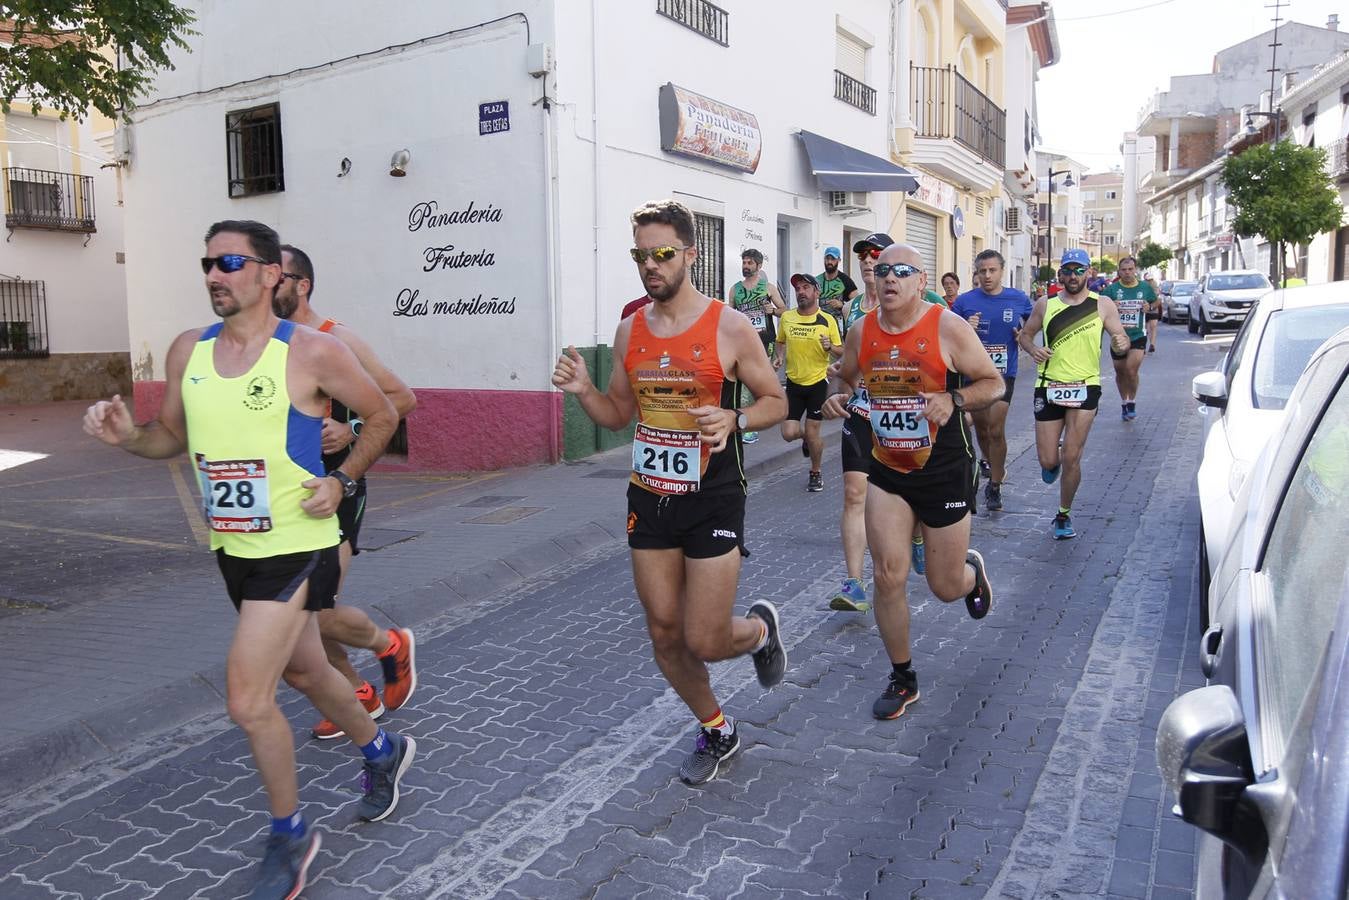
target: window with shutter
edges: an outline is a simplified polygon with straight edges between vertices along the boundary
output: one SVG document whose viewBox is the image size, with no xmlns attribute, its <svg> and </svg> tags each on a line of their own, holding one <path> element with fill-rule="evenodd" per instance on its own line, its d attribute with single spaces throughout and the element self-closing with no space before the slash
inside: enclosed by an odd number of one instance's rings
<svg viewBox="0 0 1349 900">
<path fill-rule="evenodd" d="M 866 82 L 866 64 L 868 47 L 850 35 L 840 31 L 836 37 L 836 69 L 860 82 Z"/>
</svg>

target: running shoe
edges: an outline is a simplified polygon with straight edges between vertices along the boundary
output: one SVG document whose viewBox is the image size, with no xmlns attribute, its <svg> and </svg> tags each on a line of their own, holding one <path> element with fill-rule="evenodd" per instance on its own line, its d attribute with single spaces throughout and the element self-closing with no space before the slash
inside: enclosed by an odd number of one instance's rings
<svg viewBox="0 0 1349 900">
<path fill-rule="evenodd" d="M 386 707 L 373 687 L 368 681 L 355 691 L 356 696 L 372 719 L 377 720 L 385 714 Z M 329 740 L 344 736 L 345 732 L 334 723 L 324 718 L 312 730 L 312 735 L 319 740 Z"/>
<path fill-rule="evenodd" d="M 991 467 L 989 463 L 986 459 L 979 459 L 979 473 L 982 478 L 986 480 L 991 479 Z"/>
<path fill-rule="evenodd" d="M 1053 484 L 1058 478 L 1061 471 L 1061 464 L 1049 469 L 1041 468 L 1042 480 L 1047 484 Z"/>
<path fill-rule="evenodd" d="M 304 836 L 296 838 L 287 834 L 271 833 L 266 840 L 263 859 L 259 867 L 257 881 L 249 896 L 250 900 L 290 900 L 299 896 L 306 884 L 307 872 L 321 846 L 321 837 L 319 831 L 311 826 Z"/>
<path fill-rule="evenodd" d="M 1054 517 L 1053 530 L 1053 536 L 1055 540 L 1067 540 L 1075 537 L 1076 533 L 1073 527 L 1070 515 L 1059 513 Z"/>
<path fill-rule="evenodd" d="M 757 431 L 746 431 L 742 433 L 742 443 L 747 444 L 751 444 L 757 442 L 759 438 L 759 435 Z"/>
<path fill-rule="evenodd" d="M 1127 406 L 1127 419 L 1131 421 L 1137 417 L 1136 406 L 1136 402 L 1130 402 Z"/>
<path fill-rule="evenodd" d="M 889 720 L 902 716 L 908 706 L 919 699 L 920 695 L 917 684 L 916 673 L 912 669 L 901 675 L 893 672 L 883 692 L 873 705 L 873 716 L 878 719 Z"/>
<path fill-rule="evenodd" d="M 818 472 L 809 473 L 807 492 L 821 492 L 824 488 L 822 473 Z"/>
<path fill-rule="evenodd" d="M 965 602 L 969 615 L 974 619 L 981 619 L 986 616 L 991 609 L 993 598 L 991 584 L 987 576 L 982 556 L 978 551 L 971 549 L 967 551 L 967 563 L 971 565 L 975 574 L 975 586 L 966 597 Z"/>
<path fill-rule="evenodd" d="M 801 444 L 801 450 L 803 457 L 808 458 L 810 457 L 810 448 L 803 437 Z"/>
<path fill-rule="evenodd" d="M 860 579 L 848 578 L 844 580 L 841 588 L 830 601 L 829 608 L 839 611 L 867 612 L 870 608 L 865 589 Z"/>
<path fill-rule="evenodd" d="M 1121 419 L 1126 422 L 1130 420 L 1128 404 L 1122 404 L 1122 408 Z"/>
<path fill-rule="evenodd" d="M 924 541 L 921 537 L 911 541 L 911 554 L 912 568 L 914 572 L 920 575 L 925 575 L 925 545 Z"/>
<path fill-rule="evenodd" d="M 364 795 L 358 804 L 358 816 L 365 821 L 381 821 L 393 812 L 399 800 L 399 782 L 415 757 L 416 745 L 412 738 L 385 732 L 393 747 L 393 753 L 383 762 L 365 761 L 363 765 L 362 784 Z"/>
<path fill-rule="evenodd" d="M 390 629 L 391 639 L 395 634 L 400 643 L 397 652 L 379 658 L 383 673 L 384 685 L 383 698 L 385 709 L 391 711 L 399 709 L 410 699 L 417 685 L 414 636 L 410 629 Z"/>
<path fill-rule="evenodd" d="M 1148 353 L 1155 353 L 1156 351 L 1155 345 L 1149 345 Z"/>
<path fill-rule="evenodd" d="M 699 726 L 695 740 L 695 748 L 680 766 L 679 775 L 682 781 L 691 785 L 700 785 L 712 780 L 717 774 L 722 763 L 739 751 L 740 747 L 737 724 L 728 718 L 728 729 L 709 729 Z"/>
<path fill-rule="evenodd" d="M 767 640 L 763 647 L 753 653 L 752 658 L 760 684 L 764 687 L 773 687 L 783 680 L 787 659 L 785 648 L 781 640 L 778 614 L 774 604 L 764 600 L 760 600 L 752 604 L 745 618 L 762 620 L 767 627 Z"/>
<path fill-rule="evenodd" d="M 990 482 L 985 486 L 984 498 L 986 508 L 990 511 L 1000 511 L 1003 507 L 1001 496 L 1001 485 Z"/>
</svg>

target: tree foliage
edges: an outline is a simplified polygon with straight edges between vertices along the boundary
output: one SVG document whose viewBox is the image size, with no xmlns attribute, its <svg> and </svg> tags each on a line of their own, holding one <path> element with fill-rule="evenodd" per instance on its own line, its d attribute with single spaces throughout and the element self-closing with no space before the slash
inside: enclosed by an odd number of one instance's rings
<svg viewBox="0 0 1349 900">
<path fill-rule="evenodd" d="M 83 118 L 93 108 L 110 117 L 124 116 L 158 70 L 172 67 L 168 54 L 171 47 L 187 49 L 186 37 L 192 34 L 193 13 L 167 0 L 21 0 L 0 4 L 0 109 L 7 113 L 16 99 L 29 104 L 34 114 L 44 107 L 54 108 L 63 117 Z"/>
<path fill-rule="evenodd" d="M 1340 227 L 1342 212 L 1338 195 L 1325 170 L 1326 156 L 1324 149 L 1300 146 L 1285 140 L 1276 145 L 1262 144 L 1230 157 L 1223 163 L 1222 178 L 1228 190 L 1227 202 L 1237 210 L 1233 225 L 1234 232 L 1243 238 L 1262 234 L 1270 243 L 1308 244 L 1316 235 Z"/>
<path fill-rule="evenodd" d="M 1056 268 L 1051 265 L 1045 264 L 1040 266 L 1038 273 L 1038 281 L 1043 282 L 1048 282 L 1053 281 L 1056 277 Z"/>
<path fill-rule="evenodd" d="M 1092 264 L 1100 274 L 1108 275 L 1117 272 L 1117 265 L 1114 260 L 1108 257 L 1103 257 L 1098 259 L 1093 260 Z"/>
<path fill-rule="evenodd" d="M 1139 251 L 1136 257 L 1139 269 L 1144 270 L 1158 266 L 1174 258 L 1171 249 L 1150 241 Z"/>
</svg>

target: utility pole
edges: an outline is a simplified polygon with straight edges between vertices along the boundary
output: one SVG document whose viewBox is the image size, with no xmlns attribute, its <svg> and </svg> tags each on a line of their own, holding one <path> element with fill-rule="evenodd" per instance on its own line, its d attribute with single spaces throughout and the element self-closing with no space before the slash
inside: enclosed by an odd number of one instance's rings
<svg viewBox="0 0 1349 900">
<path fill-rule="evenodd" d="M 1274 10 L 1273 18 L 1274 28 L 1271 44 L 1271 63 L 1269 71 L 1271 76 L 1270 103 L 1275 128 L 1273 144 L 1276 149 L 1280 141 L 1281 121 L 1281 110 L 1276 106 L 1275 89 L 1278 71 L 1277 60 L 1277 52 L 1279 45 L 1279 29 L 1282 19 L 1281 13 L 1283 8 L 1289 4 L 1282 0 L 1275 0 L 1272 4 L 1265 4 L 1265 8 Z M 1275 258 L 1271 265 L 1271 282 L 1277 286 L 1281 286 L 1284 275 L 1284 242 L 1278 241 Z"/>
</svg>

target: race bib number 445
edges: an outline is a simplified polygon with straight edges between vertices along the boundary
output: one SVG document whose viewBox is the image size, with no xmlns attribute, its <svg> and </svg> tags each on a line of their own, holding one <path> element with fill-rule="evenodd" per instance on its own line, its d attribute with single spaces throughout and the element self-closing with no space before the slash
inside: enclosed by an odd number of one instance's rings
<svg viewBox="0 0 1349 900">
<path fill-rule="evenodd" d="M 877 397 L 873 395 L 871 399 L 870 418 L 874 436 L 883 448 L 910 451 L 930 446 L 931 439 L 928 421 L 920 416 L 926 402 L 919 396 L 897 397 Z"/>
<path fill-rule="evenodd" d="M 270 514 L 268 480 L 265 461 L 261 459 L 235 460 L 208 460 L 198 453 L 196 459 L 203 501 L 203 512 L 208 526 L 214 531 L 226 533 L 260 533 L 269 531 L 273 528 Z"/>
<path fill-rule="evenodd" d="M 633 442 L 633 469 L 643 483 L 663 493 L 682 494 L 696 492 L 700 486 L 702 445 L 698 432 L 656 428 L 638 423 Z"/>
</svg>

